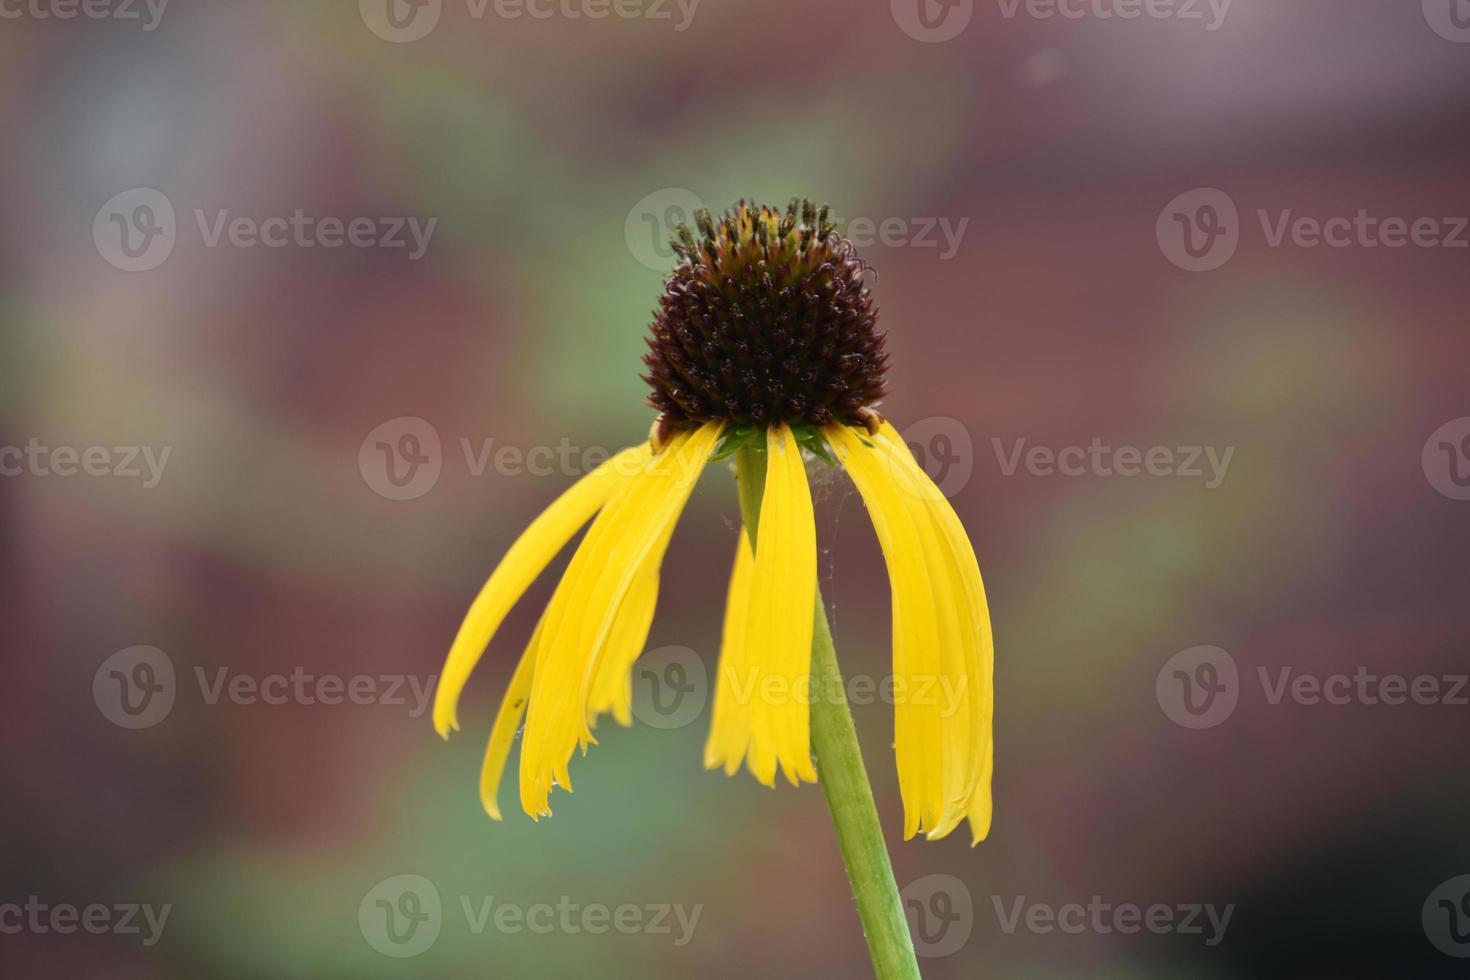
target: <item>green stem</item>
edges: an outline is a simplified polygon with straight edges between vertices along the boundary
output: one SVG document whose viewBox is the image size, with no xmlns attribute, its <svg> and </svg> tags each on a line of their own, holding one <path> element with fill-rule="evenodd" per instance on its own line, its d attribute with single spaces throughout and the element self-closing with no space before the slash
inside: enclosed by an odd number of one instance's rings
<svg viewBox="0 0 1470 980">
<path fill-rule="evenodd" d="M 815 600 L 811 671 L 811 739 L 822 786 L 832 818 L 878 980 L 913 980 L 920 976 L 908 928 L 848 704 L 819 586 Z M 756 541 L 766 469 L 766 453 L 742 446 L 735 455 L 742 516 L 752 540 Z"/>
</svg>

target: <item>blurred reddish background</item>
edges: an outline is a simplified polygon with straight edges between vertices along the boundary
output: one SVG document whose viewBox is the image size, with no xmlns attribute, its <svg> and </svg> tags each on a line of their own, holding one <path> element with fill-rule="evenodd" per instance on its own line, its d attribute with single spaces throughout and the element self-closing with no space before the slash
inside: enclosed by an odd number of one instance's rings
<svg viewBox="0 0 1470 980">
<path fill-rule="evenodd" d="M 886 406 L 965 519 L 985 570 L 998 640 L 996 822 L 989 842 L 902 843 L 886 703 L 854 708 L 928 977 L 1421 977 L 1461 975 L 1470 943 L 1464 780 L 1470 526 L 1467 131 L 1470 13 L 1460 1 L 1321 0 L 805 3 L 418 2 L 91 4 L 30 0 L 0 6 L 0 454 L 7 681 L 1 688 L 0 975 L 22 977 L 865 976 L 870 969 L 821 794 L 706 773 L 700 764 L 737 504 L 726 469 L 712 467 L 675 536 L 630 730 L 608 726 L 549 821 L 526 821 L 504 787 L 505 823 L 487 821 L 474 795 L 479 756 L 505 681 L 555 578 L 540 581 L 492 643 L 446 746 L 423 711 L 458 620 L 495 561 L 537 511 L 604 453 L 645 437 L 640 340 L 672 256 L 664 240 L 693 207 L 810 195 L 829 202 L 873 266 L 895 369 Z M 867 517 L 845 477 L 819 477 L 823 580 L 846 673 L 881 682 L 888 653 L 887 579 Z M 626 930 L 587 928 L 624 905 Z"/>
</svg>

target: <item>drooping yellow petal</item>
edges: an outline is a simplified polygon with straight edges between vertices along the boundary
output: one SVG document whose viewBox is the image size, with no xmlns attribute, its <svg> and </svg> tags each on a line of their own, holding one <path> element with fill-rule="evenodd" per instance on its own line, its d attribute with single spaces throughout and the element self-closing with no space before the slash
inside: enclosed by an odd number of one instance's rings
<svg viewBox="0 0 1470 980">
<path fill-rule="evenodd" d="M 659 560 L 667 547 L 667 534 L 665 540 L 657 545 L 635 577 L 613 623 L 588 699 L 589 726 L 594 725 L 598 715 L 611 711 L 618 723 L 626 727 L 632 724 L 632 696 L 631 671 L 646 642 L 656 607 L 659 585 Z"/>
<path fill-rule="evenodd" d="M 908 492 L 894 479 L 893 472 L 877 450 L 846 425 L 829 425 L 823 432 L 864 499 L 880 543 L 889 572 L 891 594 L 895 704 L 895 751 L 901 796 L 905 805 L 904 838 L 940 825 L 946 801 L 939 758 L 942 745 L 940 711 L 916 697 L 898 696 L 940 676 L 940 626 L 922 537 L 908 506 Z"/>
<path fill-rule="evenodd" d="M 509 549 L 472 604 L 452 644 L 436 690 L 433 718 L 436 730 L 446 739 L 450 730 L 458 730 L 457 700 L 481 655 L 512 606 L 581 526 L 641 467 L 640 462 L 650 457 L 651 449 L 647 444 L 621 451 L 569 488 L 531 523 Z"/>
<path fill-rule="evenodd" d="M 817 780 L 810 757 L 809 728 L 811 691 L 810 662 L 816 582 L 816 546 L 813 507 L 800 446 L 788 426 L 783 423 L 767 429 L 767 469 L 756 538 L 747 631 L 747 660 L 756 681 L 749 710 L 751 727 L 750 766 L 759 781 L 772 786 L 777 763 L 790 783 Z"/>
<path fill-rule="evenodd" d="M 972 834 L 972 847 L 976 845 L 987 838 L 991 829 L 993 812 L 992 789 L 994 753 L 994 737 L 987 737 L 980 776 L 970 800 L 967 815 Z"/>
<path fill-rule="evenodd" d="M 882 422 L 876 443 L 895 467 L 907 475 L 914 492 L 939 529 L 946 546 L 943 550 L 951 562 L 951 573 L 959 584 L 964 601 L 962 609 L 965 630 L 964 665 L 972 695 L 969 713 L 970 735 L 976 744 L 967 779 L 968 797 L 963 803 L 976 844 L 987 836 L 991 821 L 991 782 L 993 774 L 994 642 L 990 616 L 980 569 L 970 540 L 948 500 L 918 464 L 899 433 L 886 421 Z M 942 836 L 952 828 L 946 827 L 933 836 Z"/>
<path fill-rule="evenodd" d="M 619 612 L 639 572 L 650 560 L 656 570 L 671 531 L 718 439 L 723 425 L 712 422 L 695 431 L 677 434 L 604 506 L 577 550 L 547 609 L 544 635 L 538 653 L 520 760 L 520 790 L 523 809 L 534 818 L 551 813 L 547 802 L 553 784 L 571 790 L 568 763 L 575 748 L 593 741 L 588 723 L 588 705 L 598 669 Z"/>
<path fill-rule="evenodd" d="M 931 514 L 917 497 L 910 495 L 906 503 L 923 545 L 922 553 L 927 567 L 939 633 L 937 675 L 920 678 L 917 685 L 901 692 L 903 696 L 914 700 L 924 711 L 937 711 L 940 739 L 937 749 L 942 797 L 936 822 L 925 833 L 931 840 L 946 836 L 965 816 L 965 807 L 977 778 L 980 743 L 975 736 L 978 727 L 974 698 L 979 673 L 974 668 L 974 643 L 957 568 Z"/>
<path fill-rule="evenodd" d="M 747 648 L 748 615 L 754 559 L 746 529 L 742 527 L 738 538 L 734 565 L 729 584 L 713 705 L 711 728 L 704 753 L 704 765 L 710 769 L 723 765 L 726 775 L 734 775 L 746 753 L 750 737 L 749 703 L 752 691 Z"/>
<path fill-rule="evenodd" d="M 480 782 L 480 799 L 486 812 L 493 820 L 500 821 L 502 816 L 498 803 L 498 790 L 511 745 L 525 711 L 531 690 L 537 648 L 544 623 L 544 612 L 531 640 L 518 662 L 498 711 L 492 728 L 482 766 Z"/>
<path fill-rule="evenodd" d="M 906 446 L 879 433 L 871 442 L 886 463 L 892 483 L 900 489 L 899 499 L 904 503 L 919 534 L 933 592 L 939 633 L 939 678 L 924 678 L 918 688 L 904 692 L 905 696 L 927 700 L 931 710 L 937 698 L 940 709 L 940 745 L 933 751 L 939 761 L 943 794 L 938 821 L 926 830 L 930 840 L 944 837 L 965 818 L 968 802 L 978 780 L 984 746 L 981 737 L 982 687 L 978 653 L 982 637 L 961 561 L 939 515 L 940 502 L 947 509 L 947 502 L 913 460 Z M 968 553 L 968 542 L 961 543 Z"/>
</svg>

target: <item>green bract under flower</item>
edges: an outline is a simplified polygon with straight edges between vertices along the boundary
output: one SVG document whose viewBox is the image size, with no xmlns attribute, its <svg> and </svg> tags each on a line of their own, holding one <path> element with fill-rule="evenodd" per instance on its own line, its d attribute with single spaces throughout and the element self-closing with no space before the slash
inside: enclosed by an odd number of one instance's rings
<svg viewBox="0 0 1470 980">
<path fill-rule="evenodd" d="M 710 421 L 729 421 L 737 426 L 761 428 L 783 422 L 793 425 L 872 424 L 867 409 L 885 395 L 884 335 L 876 329 L 877 311 L 862 275 L 868 268 L 851 243 L 837 234 L 825 208 L 793 199 L 784 211 L 740 203 L 714 223 L 708 211 L 696 212 L 696 231 L 682 225 L 672 243 L 682 259 L 667 282 L 652 324 L 644 378 L 653 388 L 648 402 L 661 413 L 664 429 L 675 430 Z"/>
</svg>

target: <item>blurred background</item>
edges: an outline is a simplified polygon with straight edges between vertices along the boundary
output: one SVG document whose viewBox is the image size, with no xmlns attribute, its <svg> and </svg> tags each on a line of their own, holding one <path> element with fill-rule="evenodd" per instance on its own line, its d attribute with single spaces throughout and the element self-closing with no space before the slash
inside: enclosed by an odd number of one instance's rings
<svg viewBox="0 0 1470 980">
<path fill-rule="evenodd" d="M 871 970 L 821 793 L 704 772 L 700 762 L 738 504 L 727 467 L 711 466 L 674 537 L 630 730 L 606 722 L 549 822 L 520 814 L 512 775 L 495 825 L 476 800 L 479 757 L 508 675 L 567 556 L 521 602 L 491 645 L 461 704 L 462 733 L 441 743 L 426 712 L 443 655 L 470 600 L 518 532 L 576 476 L 648 432 L 641 341 L 672 256 L 665 238 L 696 207 L 806 195 L 828 202 L 869 262 L 894 364 L 885 406 L 966 522 L 985 571 L 998 642 L 996 818 L 989 841 L 904 842 L 892 760 L 887 575 L 862 503 L 844 477 L 815 466 L 823 581 L 882 818 L 926 977 L 1463 977 L 1470 947 L 1470 844 L 1465 836 L 1470 554 L 1469 4 L 1410 0 L 896 0 L 868 4 L 645 0 L 381 0 L 302 2 L 4 0 L 0 5 L 0 558 L 7 655 L 0 701 L 0 976 L 23 978 L 859 977 Z"/>
</svg>

